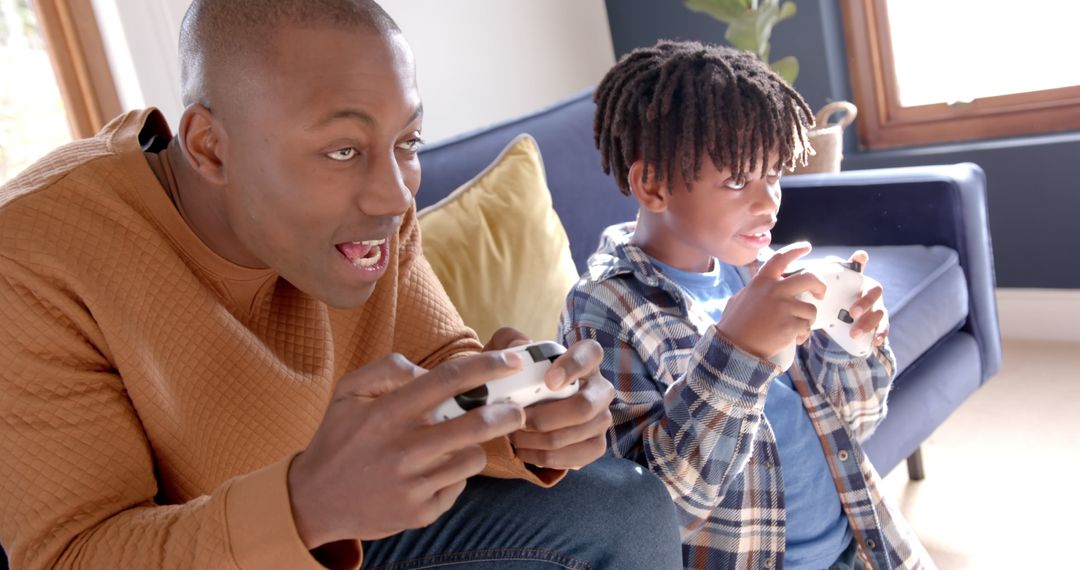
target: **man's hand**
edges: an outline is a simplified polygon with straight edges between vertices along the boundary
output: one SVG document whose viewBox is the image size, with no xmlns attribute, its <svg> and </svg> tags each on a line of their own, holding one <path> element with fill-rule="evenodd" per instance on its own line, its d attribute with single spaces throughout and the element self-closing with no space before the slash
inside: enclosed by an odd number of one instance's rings
<svg viewBox="0 0 1080 570">
<path fill-rule="evenodd" d="M 788 265 L 811 251 L 811 246 L 806 243 L 796 243 L 779 250 L 763 265 L 747 285 L 730 299 L 717 326 L 718 331 L 727 339 L 743 350 L 763 359 L 772 357 L 788 347 L 791 343 L 802 344 L 809 337 L 810 328 L 816 317 L 816 307 L 795 297 L 801 293 L 810 292 L 815 298 L 822 299 L 827 286 L 818 277 L 808 272 L 803 272 L 787 277 L 782 276 Z"/>
<path fill-rule="evenodd" d="M 851 327 L 850 332 L 852 338 L 859 336 L 867 332 L 874 332 L 873 344 L 880 346 L 886 338 L 889 330 L 889 323 L 888 314 L 882 301 L 883 290 L 880 284 L 864 291 L 862 295 L 848 311 L 856 320 Z M 864 270 L 869 258 L 868 253 L 862 250 L 857 250 L 848 260 L 859 263 L 863 266 Z"/>
<path fill-rule="evenodd" d="M 603 455 L 606 450 L 606 432 L 613 422 L 609 407 L 615 395 L 612 385 L 598 373 L 603 356 L 602 348 L 594 340 L 576 342 L 565 353 L 555 360 L 545 375 L 545 383 L 553 390 L 561 389 L 575 379 L 579 379 L 579 391 L 569 398 L 536 404 L 526 408 L 526 427 L 511 434 L 510 439 L 519 458 L 533 466 L 560 469 L 577 469 L 589 464 Z M 528 337 L 512 328 L 503 328 L 495 333 L 484 350 L 498 350 L 529 343 Z"/>
<path fill-rule="evenodd" d="M 517 355 L 483 353 L 444 363 L 428 372 L 399 355 L 391 355 L 343 376 L 338 383 L 325 416 L 307 448 L 294 459 L 289 469 L 288 482 L 294 517 L 301 538 L 309 550 L 338 540 L 377 539 L 430 524 L 449 508 L 464 489 L 467 479 L 486 467 L 486 455 L 480 444 L 522 428 L 525 417 L 522 409 L 514 404 L 485 405 L 457 418 L 434 425 L 431 414 L 435 407 L 450 397 L 521 369 L 522 361 Z"/>
</svg>

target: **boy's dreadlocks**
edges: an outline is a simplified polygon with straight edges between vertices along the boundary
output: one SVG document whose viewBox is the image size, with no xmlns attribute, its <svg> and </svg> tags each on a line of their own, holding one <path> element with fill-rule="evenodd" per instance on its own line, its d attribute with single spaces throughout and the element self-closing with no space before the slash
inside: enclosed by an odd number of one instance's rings
<svg viewBox="0 0 1080 570">
<path fill-rule="evenodd" d="M 769 151 L 777 149 L 781 167 L 792 168 L 799 162 L 804 164 L 811 151 L 806 133 L 813 121 L 811 110 L 800 95 L 750 52 L 695 42 L 660 41 L 653 47 L 636 49 L 621 59 L 604 77 L 593 96 L 597 106 L 594 127 L 595 142 L 601 153 L 604 173 L 613 173 L 623 193 L 630 195 L 628 175 L 630 165 L 640 157 L 646 164 L 645 177 L 651 170 L 659 181 L 672 179 L 677 161 L 688 187 L 700 174 L 702 156 L 706 154 L 719 169 L 730 168 L 735 179 L 740 180 L 760 166 L 763 177 L 772 165 L 765 164 Z"/>
</svg>

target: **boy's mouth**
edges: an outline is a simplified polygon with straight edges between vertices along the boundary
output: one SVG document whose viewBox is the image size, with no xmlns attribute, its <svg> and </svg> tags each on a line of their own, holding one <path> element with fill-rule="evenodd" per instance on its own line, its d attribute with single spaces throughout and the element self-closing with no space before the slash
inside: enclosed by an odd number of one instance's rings
<svg viewBox="0 0 1080 570">
<path fill-rule="evenodd" d="M 759 230 L 737 234 L 737 238 L 752 247 L 759 248 L 767 246 L 771 243 L 771 231 L 767 228 Z"/>
<path fill-rule="evenodd" d="M 382 239 L 346 242 L 337 244 L 336 247 L 341 254 L 351 263 L 356 267 L 365 268 L 373 267 L 381 261 L 383 254 L 383 246 L 386 242 L 385 238 Z"/>
</svg>

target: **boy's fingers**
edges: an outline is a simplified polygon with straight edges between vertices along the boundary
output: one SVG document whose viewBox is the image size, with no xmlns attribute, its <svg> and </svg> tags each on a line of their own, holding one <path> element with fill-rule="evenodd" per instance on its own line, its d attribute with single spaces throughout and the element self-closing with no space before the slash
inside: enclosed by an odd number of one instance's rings
<svg viewBox="0 0 1080 570">
<path fill-rule="evenodd" d="M 853 305 L 849 310 L 852 317 L 858 319 L 864 314 L 875 307 L 883 296 L 883 290 L 881 286 L 874 286 L 863 294 Z"/>
<path fill-rule="evenodd" d="M 864 250 L 857 250 L 849 257 L 849 261 L 858 263 L 865 269 L 866 264 L 868 263 L 869 257 L 868 253 Z"/>
<path fill-rule="evenodd" d="M 808 242 L 796 242 L 785 247 L 779 250 L 762 266 L 758 272 L 759 275 L 772 279 L 780 279 L 782 275 L 786 270 L 789 264 L 810 252 L 812 248 Z"/>
<path fill-rule="evenodd" d="M 794 296 L 807 291 L 817 299 L 823 299 L 827 289 L 826 283 L 818 276 L 812 273 L 802 272 L 783 279 L 782 292 L 784 296 Z"/>
<path fill-rule="evenodd" d="M 880 310 L 875 310 L 867 313 L 857 319 L 850 329 L 850 336 L 854 338 L 868 332 L 875 331 L 884 318 L 884 312 Z"/>
</svg>

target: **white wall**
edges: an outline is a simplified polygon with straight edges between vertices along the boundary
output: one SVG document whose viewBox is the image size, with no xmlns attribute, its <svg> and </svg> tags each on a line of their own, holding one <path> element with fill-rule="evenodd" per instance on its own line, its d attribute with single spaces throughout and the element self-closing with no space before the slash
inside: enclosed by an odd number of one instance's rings
<svg viewBox="0 0 1080 570">
<path fill-rule="evenodd" d="M 596 83 L 615 60 L 604 0 L 384 0 L 381 4 L 395 18 L 415 51 L 418 69 L 418 80 L 425 107 L 424 136 L 429 142 L 532 111 Z M 180 22 L 190 0 L 93 0 L 106 40 L 107 49 L 120 89 L 122 102 L 128 109 L 152 104 L 162 110 L 173 126 L 182 112 L 177 57 L 177 41 Z"/>
</svg>

